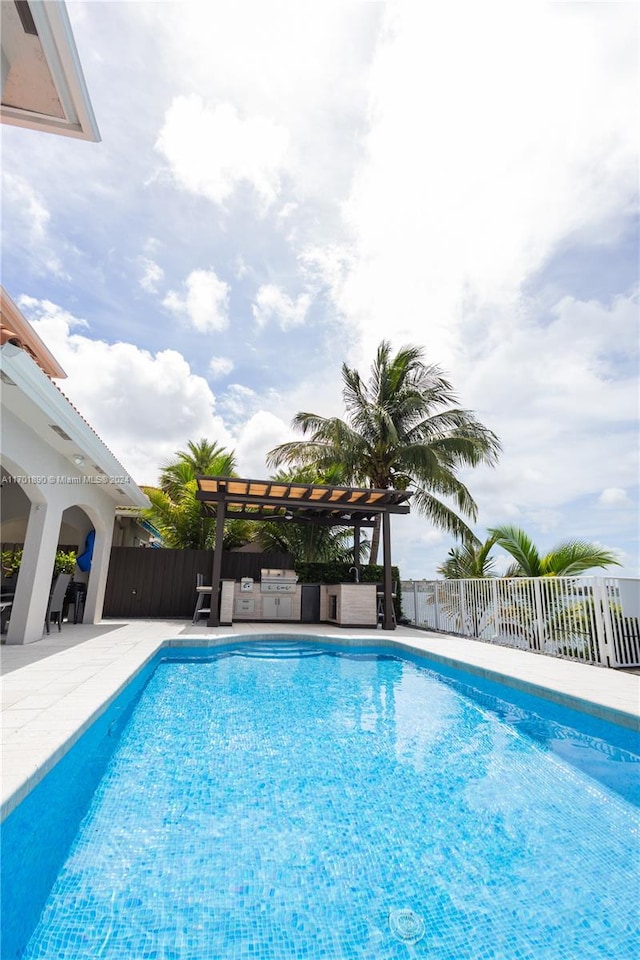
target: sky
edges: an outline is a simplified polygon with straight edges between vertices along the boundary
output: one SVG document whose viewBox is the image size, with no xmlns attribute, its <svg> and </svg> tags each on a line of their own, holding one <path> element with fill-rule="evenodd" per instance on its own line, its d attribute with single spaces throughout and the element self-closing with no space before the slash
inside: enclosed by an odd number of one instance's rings
<svg viewBox="0 0 640 960">
<path fill-rule="evenodd" d="M 423 346 L 427 362 L 440 364 L 455 386 L 460 406 L 473 411 L 503 442 L 500 464 L 461 473 L 479 507 L 475 533 L 507 522 L 524 528 L 543 552 L 566 538 L 587 539 L 616 552 L 622 576 L 640 576 L 638 537 L 638 99 L 638 4 L 632 3 L 256 2 L 252 0 L 66 3 L 102 142 L 96 144 L 2 125 L 2 283 L 69 375 L 60 385 L 138 484 L 154 484 L 163 461 L 203 436 L 236 452 L 239 475 L 264 479 L 266 451 L 294 436 L 290 421 L 299 410 L 342 416 L 340 371 L 344 362 L 366 375 L 380 340 Z M 404 578 L 432 578 L 454 541 L 415 512 L 392 520 L 393 558 Z"/>
</svg>

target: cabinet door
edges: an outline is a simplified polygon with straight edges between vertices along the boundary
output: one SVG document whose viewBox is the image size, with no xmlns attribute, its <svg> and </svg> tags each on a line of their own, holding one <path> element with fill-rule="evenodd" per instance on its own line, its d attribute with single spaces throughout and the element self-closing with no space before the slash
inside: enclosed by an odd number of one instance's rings
<svg viewBox="0 0 640 960">
<path fill-rule="evenodd" d="M 278 615 L 278 602 L 280 598 L 276 596 L 263 595 L 262 600 L 262 614 L 264 619 L 276 619 Z"/>
<path fill-rule="evenodd" d="M 278 608 L 277 617 L 284 619 L 291 619 L 292 615 L 292 598 L 289 596 L 281 596 L 277 598 L 278 602 Z"/>
<path fill-rule="evenodd" d="M 291 619 L 292 615 L 292 598 L 288 596 L 275 596 L 263 595 L 263 619 Z"/>
</svg>

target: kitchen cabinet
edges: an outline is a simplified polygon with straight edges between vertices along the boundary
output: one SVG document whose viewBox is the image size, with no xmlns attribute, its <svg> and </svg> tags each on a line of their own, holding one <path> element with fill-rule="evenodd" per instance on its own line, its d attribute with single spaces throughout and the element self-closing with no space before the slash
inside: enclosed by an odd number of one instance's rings
<svg viewBox="0 0 640 960">
<path fill-rule="evenodd" d="M 262 598 L 262 610 L 263 618 L 268 620 L 283 619 L 292 619 L 293 611 L 292 596 L 274 596 L 265 594 Z"/>
</svg>

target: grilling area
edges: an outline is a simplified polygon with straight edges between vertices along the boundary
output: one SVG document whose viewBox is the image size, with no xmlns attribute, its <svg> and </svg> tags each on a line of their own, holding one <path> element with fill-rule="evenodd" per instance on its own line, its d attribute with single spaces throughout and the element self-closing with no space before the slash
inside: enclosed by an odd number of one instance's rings
<svg viewBox="0 0 640 960">
<path fill-rule="evenodd" d="M 305 597 L 305 585 L 299 585 L 295 570 L 262 569 L 259 584 L 246 577 L 239 581 L 221 580 L 224 521 L 232 519 L 277 521 L 284 523 L 303 523 L 354 528 L 354 582 L 320 585 L 318 603 L 318 620 L 345 626 L 376 626 L 380 618 L 384 630 L 395 630 L 391 560 L 390 514 L 408 514 L 411 492 L 403 491 L 217 477 L 198 475 L 196 496 L 202 505 L 203 515 L 216 518 L 216 535 L 211 578 L 211 596 L 219 601 L 211 602 L 207 624 L 212 627 L 231 624 L 234 620 L 299 621 Z M 381 526 L 383 553 L 383 582 L 379 591 L 374 584 L 360 582 L 360 530 L 374 528 L 378 522 Z"/>
</svg>

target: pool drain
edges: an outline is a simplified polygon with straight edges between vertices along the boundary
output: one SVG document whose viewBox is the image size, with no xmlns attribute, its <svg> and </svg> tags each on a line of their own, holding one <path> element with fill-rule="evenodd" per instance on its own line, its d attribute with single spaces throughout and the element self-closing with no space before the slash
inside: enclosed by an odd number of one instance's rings
<svg viewBox="0 0 640 960">
<path fill-rule="evenodd" d="M 414 944 L 421 940 L 425 932 L 425 926 L 423 918 L 409 908 L 404 908 L 389 911 L 389 924 L 391 932 L 395 938 L 405 943 Z"/>
</svg>

